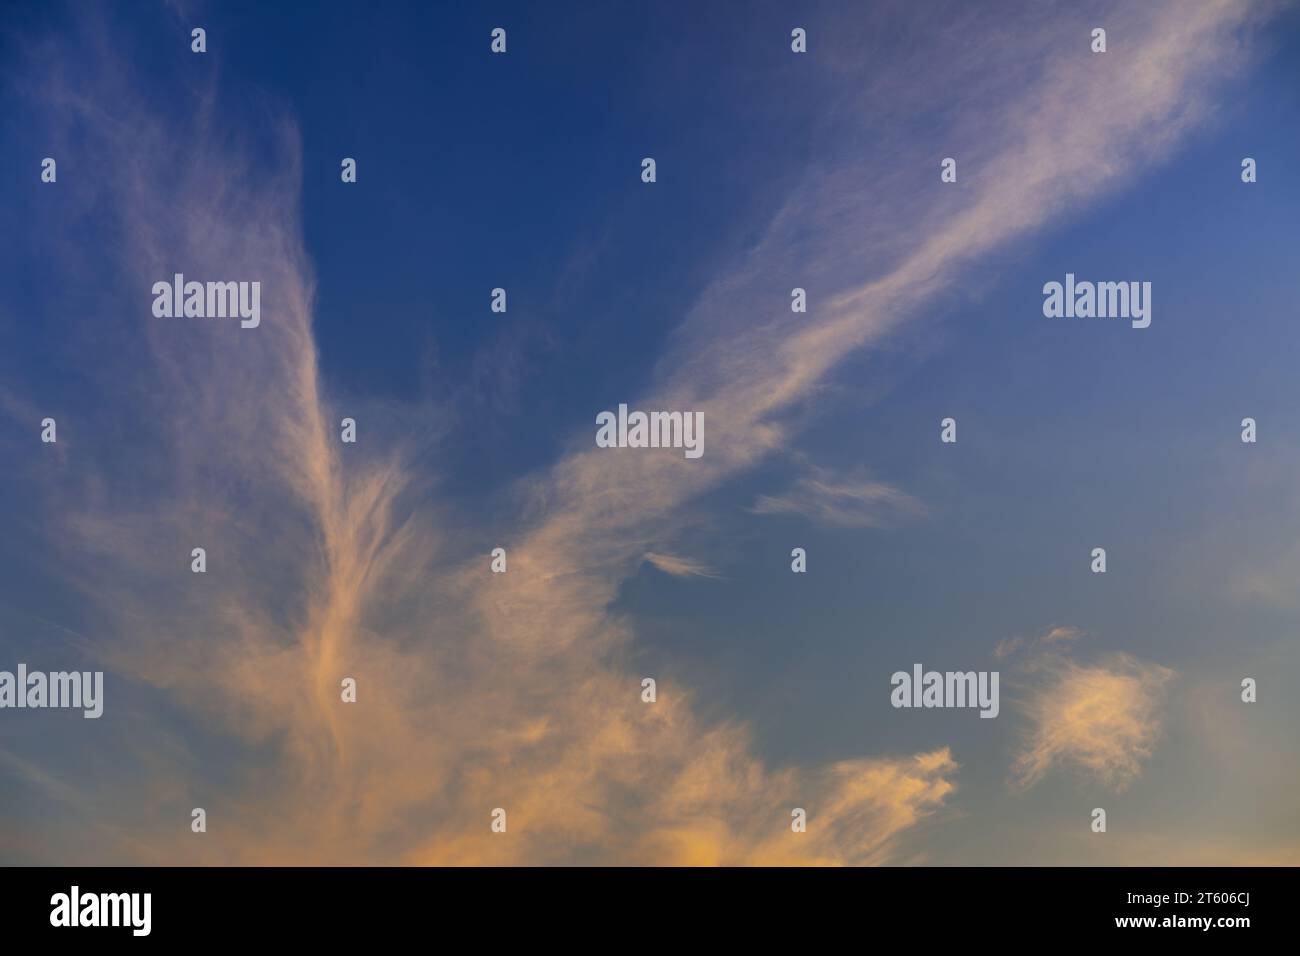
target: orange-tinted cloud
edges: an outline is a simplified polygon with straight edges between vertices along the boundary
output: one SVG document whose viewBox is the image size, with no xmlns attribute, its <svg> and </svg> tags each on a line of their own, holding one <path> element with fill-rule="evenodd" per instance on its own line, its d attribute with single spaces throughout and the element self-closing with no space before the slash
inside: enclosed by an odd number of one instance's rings
<svg viewBox="0 0 1300 956">
<path fill-rule="evenodd" d="M 1039 661 L 1034 670 L 1034 691 L 1022 706 L 1031 726 L 1012 769 L 1018 786 L 1026 788 L 1034 785 L 1056 766 L 1070 767 L 1085 773 L 1118 790 L 1126 788 L 1141 772 L 1143 762 L 1150 756 L 1161 733 L 1160 714 L 1167 684 L 1174 676 L 1172 669 L 1138 660 L 1127 654 L 1113 654 L 1092 665 L 1081 665 L 1061 655 Z"/>
<path fill-rule="evenodd" d="M 148 440 L 122 446 L 107 478 L 83 457 L 58 503 L 82 591 L 104 624 L 98 651 L 115 676 L 161 691 L 221 737 L 220 779 L 202 776 L 167 727 L 135 726 L 133 774 L 103 782 L 98 812 L 145 812 L 117 826 L 132 832 L 130 844 L 45 845 L 82 862 L 329 863 L 885 863 L 911 828 L 946 804 L 958 767 L 945 747 L 907 756 L 858 757 L 807 770 L 771 768 L 758 758 L 744 727 L 700 721 L 682 675 L 659 675 L 659 701 L 641 703 L 640 677 L 619 663 L 632 638 L 629 624 L 608 610 L 621 583 L 649 552 L 664 569 L 673 514 L 777 448 L 788 433 L 779 415 L 806 398 L 842 356 L 877 339 L 958 278 L 964 264 L 1105 192 L 1173 142 L 1198 114 L 1186 104 L 1227 66 L 1220 41 L 1244 16 L 1242 4 L 1184 7 L 1170 3 L 1134 19 L 1125 38 L 1131 69 L 1106 75 L 1047 52 L 1044 79 L 1007 100 L 984 161 L 1000 173 L 974 182 L 934 229 L 932 201 L 854 185 L 854 165 L 808 179 L 751 254 L 704 293 L 654 377 L 645 406 L 702 410 L 713 436 L 704 459 L 595 448 L 584 434 L 553 467 L 529 477 L 509 542 L 509 572 L 499 575 L 449 536 L 414 459 L 428 449 L 375 441 L 371 421 L 406 414 L 426 434 L 418 409 L 358 415 L 363 444 L 344 449 L 335 430 L 342 411 L 322 387 L 312 330 L 314 283 L 302 243 L 297 135 L 286 122 L 273 138 L 277 162 L 253 166 L 210 128 L 209 99 L 183 129 L 157 119 L 109 62 L 98 85 L 53 91 L 52 106 L 82 118 L 87 146 L 110 176 L 98 181 L 101 199 L 121 217 L 124 286 L 121 365 L 104 356 L 104 387 L 134 404 L 119 414 L 150 425 Z M 1027 786 L 1058 762 L 1075 763 L 1123 784 L 1150 749 L 1158 726 L 1149 701 L 1168 678 L 1161 669 L 1122 659 L 1092 669 L 1067 665 L 1029 707 L 1035 731 L 1018 771 Z M 263 282 L 262 326 L 255 330 L 149 317 L 149 284 L 174 273 Z M 799 258 L 826 281 L 827 296 L 805 319 L 757 325 L 748 280 Z M 198 543 L 208 549 L 209 572 L 190 575 L 187 554 Z M 208 809 L 210 833 L 188 833 L 189 807 Z M 790 833 L 790 808 L 808 810 L 808 833 Z M 489 832 L 492 808 L 507 809 L 508 833 Z M 357 679 L 358 703 L 340 702 L 341 678 Z M 862 264 L 877 251 L 887 268 L 864 280 Z M 826 501 L 864 498 L 839 487 L 818 489 Z M 941 41 L 958 54 L 968 39 L 952 33 Z"/>
</svg>

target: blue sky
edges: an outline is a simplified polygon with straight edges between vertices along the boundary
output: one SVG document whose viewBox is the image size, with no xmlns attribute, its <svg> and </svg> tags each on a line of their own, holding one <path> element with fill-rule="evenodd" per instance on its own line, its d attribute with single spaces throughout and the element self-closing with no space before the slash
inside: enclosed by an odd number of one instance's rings
<svg viewBox="0 0 1300 956">
<path fill-rule="evenodd" d="M 1300 21 L 1293 6 L 1265 4 L 1012 4 L 992 13 L 954 4 L 805 5 L 383 5 L 271 12 L 256 4 L 107 5 L 94 14 L 18 4 L 3 23 L 0 227 L 19 240 L 0 266 L 0 451 L 15 465 L 4 474 L 0 662 L 105 668 L 109 709 L 92 730 L 66 714 L 2 714 L 0 857 L 23 861 L 321 862 L 343 859 L 390 862 L 1294 863 L 1297 526 L 1296 332 Z M 264 274 L 267 334 L 152 319 L 142 289 L 175 270 Z M 702 467 L 592 448 L 599 410 L 675 398 L 695 402 L 710 423 Z M 1002 715 L 891 709 L 889 675 L 918 661 L 941 670 L 1002 669 Z M 1152 326 L 1042 316 L 1042 285 L 1065 276 L 1153 283 Z M 477 818 L 499 803 L 519 807 L 520 838 L 488 845 Z M 824 826 L 805 847 L 785 840 L 781 816 L 801 800 Z M 223 831 L 186 841 L 189 808 L 210 803 Z M 333 701 L 339 676 L 359 672 L 364 719 Z M 184 558 L 200 537 L 215 566 L 196 592 Z M 634 693 L 646 673 L 665 689 L 649 726 Z M 1092 682 L 1106 705 L 1082 718 L 1064 706 Z M 1092 807 L 1107 806 L 1118 824 L 1099 842 L 1086 828 Z M 58 449 L 34 442 L 43 415 L 59 418 Z M 361 443 L 338 446 L 339 416 L 356 416 Z M 644 554 L 670 555 L 704 573 L 667 573 Z M 486 572 L 494 546 L 512 555 L 504 582 Z M 1017 779 L 1025 753 L 1047 761 L 1042 778 Z M 1238 701 L 1243 676 L 1261 678 L 1259 704 Z M 38 181 L 43 156 L 58 156 L 58 185 Z M 809 289 L 808 315 L 789 312 L 791 287 Z M 505 56 L 487 52 L 491 27 L 509 30 Z M 809 53 L 790 53 L 791 27 L 808 28 Z M 1088 52 L 1093 25 L 1108 27 L 1108 52 Z M 790 548 L 808 549 L 809 573 L 790 573 Z M 209 53 L 189 52 L 190 27 L 207 29 Z M 958 183 L 939 182 L 942 157 L 958 158 Z M 1259 421 L 1258 444 L 1239 441 L 1243 416 Z M 958 443 L 939 443 L 943 417 L 958 419 Z M 358 183 L 339 182 L 343 156 L 357 158 Z M 1241 157 L 1258 160 L 1259 182 L 1240 182 Z M 1087 567 L 1095 546 L 1109 551 L 1105 576 Z M 495 286 L 508 289 L 508 313 L 488 310 Z M 658 182 L 639 181 L 643 156 L 656 157 Z M 602 710 L 627 685 L 632 710 Z"/>
</svg>

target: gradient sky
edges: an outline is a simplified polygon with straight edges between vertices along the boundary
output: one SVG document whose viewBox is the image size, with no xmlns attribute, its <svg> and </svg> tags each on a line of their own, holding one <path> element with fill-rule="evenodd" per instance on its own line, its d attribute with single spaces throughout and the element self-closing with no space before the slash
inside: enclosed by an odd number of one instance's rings
<svg viewBox="0 0 1300 956">
<path fill-rule="evenodd" d="M 267 10 L 264 4 L 11 4 L 0 21 L 0 461 L 0 669 L 104 669 L 106 714 L 0 710 L 0 861 L 15 863 L 633 863 L 1242 864 L 1299 862 L 1300 419 L 1294 359 L 1300 346 L 1300 14 L 1294 4 L 1238 1 L 899 3 L 396 4 Z M 191 278 L 261 280 L 262 326 L 152 317 L 150 286 L 179 270 Z M 939 670 L 1000 670 L 1002 714 L 891 708 L 889 675 L 917 662 Z M 594 448 L 595 414 L 619 405 L 703 410 L 706 453 Z M 1065 276 L 1153 283 L 1152 324 L 1043 317 L 1041 288 Z M 488 53 L 494 26 L 508 29 L 508 54 Z M 341 417 L 357 419 L 358 444 L 339 443 Z M 207 29 L 208 54 L 189 52 L 191 27 Z M 340 183 L 341 157 L 358 159 L 358 183 Z M 358 679 L 358 703 L 339 701 L 341 677 Z M 790 53 L 792 27 L 807 28 L 809 53 Z M 641 677 L 658 679 L 659 701 L 640 703 Z M 789 311 L 793 286 L 808 289 L 808 314 Z M 508 809 L 508 834 L 489 832 L 492 808 Z M 44 416 L 58 420 L 58 445 L 39 442 Z M 809 833 L 789 832 L 794 806 L 808 809 Z M 208 833 L 190 833 L 190 808 L 207 809 Z M 1259 702 L 1240 702 L 1241 678 L 1259 680 Z M 509 290 L 505 316 L 488 310 L 494 286 Z M 44 156 L 58 158 L 58 183 L 39 182 Z M 958 444 L 938 441 L 945 416 L 958 419 Z M 1108 52 L 1089 52 L 1092 27 L 1108 29 Z M 508 549 L 509 572 L 488 572 L 495 546 Z M 808 549 L 808 574 L 789 571 L 794 546 Z M 958 159 L 958 183 L 939 182 L 944 156 Z M 208 573 L 189 572 L 194 546 L 208 549 Z M 1244 416 L 1258 420 L 1258 444 L 1239 441 Z M 1108 549 L 1108 573 L 1088 571 L 1096 546 Z M 639 181 L 643 156 L 657 159 L 658 182 Z M 1244 156 L 1258 160 L 1259 182 L 1240 182 Z M 1104 836 L 1088 829 L 1096 806 L 1109 813 Z"/>
</svg>

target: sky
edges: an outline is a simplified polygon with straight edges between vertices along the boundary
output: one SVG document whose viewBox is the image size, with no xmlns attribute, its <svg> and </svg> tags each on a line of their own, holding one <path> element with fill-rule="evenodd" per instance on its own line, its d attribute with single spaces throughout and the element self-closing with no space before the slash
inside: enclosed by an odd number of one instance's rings
<svg viewBox="0 0 1300 956">
<path fill-rule="evenodd" d="M 1300 15 L 1295 4 L 1239 1 L 890 3 L 610 4 L 344 4 L 10 3 L 0 17 L 0 565 L 0 669 L 103 671 L 105 712 L 0 708 L 0 861 L 12 864 L 671 865 L 1271 865 L 1300 863 L 1299 746 L 1300 427 L 1294 369 L 1300 284 Z M 261 282 L 261 323 L 154 314 L 152 285 L 179 272 L 197 280 Z M 620 406 L 702 413 L 705 450 L 597 447 L 596 415 Z M 892 675 L 912 668 L 1000 674 L 1000 712 L 893 707 Z M 1044 316 L 1045 283 L 1150 281 L 1152 322 Z"/>
</svg>

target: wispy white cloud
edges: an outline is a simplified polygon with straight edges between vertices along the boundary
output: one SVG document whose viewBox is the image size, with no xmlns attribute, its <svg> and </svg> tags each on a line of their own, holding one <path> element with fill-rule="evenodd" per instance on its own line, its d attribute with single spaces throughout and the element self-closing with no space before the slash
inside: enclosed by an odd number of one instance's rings
<svg viewBox="0 0 1300 956">
<path fill-rule="evenodd" d="M 901 515 L 918 515 L 926 510 L 919 500 L 891 485 L 862 478 L 838 478 L 821 469 L 815 469 L 814 474 L 799 478 L 788 492 L 780 495 L 760 495 L 750 510 L 758 514 L 797 514 L 818 522 L 841 527 L 869 527 L 881 525 Z"/>
<path fill-rule="evenodd" d="M 998 642 L 994 650 L 995 657 L 1004 658 L 1020 651 L 1037 649 L 1047 645 L 1061 645 L 1071 643 L 1082 638 L 1086 634 L 1082 629 L 1072 626 L 1052 626 L 1036 637 L 1028 638 L 1018 636 L 1004 639 Z"/>
<path fill-rule="evenodd" d="M 615 663 L 632 637 L 628 622 L 607 612 L 620 584 L 645 558 L 670 573 L 699 573 L 697 564 L 661 552 L 682 508 L 790 441 L 780 415 L 808 396 L 845 354 L 876 342 L 958 281 L 970 263 L 1129 182 L 1199 120 L 1212 87 L 1239 59 L 1234 36 L 1253 8 L 1243 3 L 1117 5 L 1107 18 L 1124 52 L 1104 62 L 1080 54 L 1083 18 L 1064 9 L 1055 33 L 1002 21 L 978 36 L 954 29 L 934 36 L 928 48 L 893 54 L 892 66 L 944 64 L 938 83 L 979 133 L 962 161 L 969 172 L 958 191 L 893 189 L 886 166 L 935 162 L 926 145 L 872 170 L 850 155 L 811 170 L 755 249 L 704 293 L 659 364 L 646 406 L 703 410 L 712 436 L 704 459 L 582 445 L 522 484 L 526 500 L 502 575 L 446 539 L 411 459 L 421 448 L 344 457 L 333 431 L 339 416 L 322 390 L 311 327 L 313 282 L 301 239 L 298 139 L 289 123 L 277 128 L 278 162 L 255 173 L 209 124 L 211 102 L 181 131 L 159 121 L 109 62 L 92 86 L 56 89 L 51 107 L 80 114 L 98 160 L 119 175 L 104 198 L 122 215 L 124 264 L 139 289 L 175 270 L 261 279 L 264 321 L 254 335 L 232 326 L 195 335 L 176 322 L 147 322 L 133 299 L 123 333 L 134 343 L 145 321 L 147 365 L 110 369 L 146 387 L 131 390 L 141 420 L 162 422 L 166 444 L 130 449 L 132 468 L 152 477 L 148 487 L 106 494 L 92 479 L 71 492 L 70 540 L 99 563 L 80 583 L 113 634 L 103 653 L 116 671 L 161 689 L 226 732 L 242 753 L 272 746 L 278 758 L 255 782 L 238 778 L 220 801 L 222 841 L 180 841 L 175 820 L 158 824 L 145 841 L 174 861 L 283 862 L 887 862 L 900 839 L 950 796 L 957 768 L 947 748 L 909 756 L 861 757 L 802 772 L 765 766 L 742 727 L 702 725 L 685 688 L 664 680 L 656 705 L 640 703 L 638 678 Z M 1063 667 L 1049 695 L 1030 702 L 1036 732 L 1019 773 L 1031 782 L 1057 762 L 1074 762 L 1117 780 L 1128 779 L 1153 739 L 1149 698 L 1166 681 L 1162 670 L 1121 659 L 1101 668 Z M 805 489 L 814 515 L 843 522 L 906 498 L 892 488 L 829 484 Z M 1009 84 L 998 99 L 962 99 L 960 79 L 993 63 L 1032 63 L 1032 81 Z M 808 315 L 755 324 L 773 310 L 762 277 L 798 275 L 816 303 Z M 193 577 L 178 559 L 198 540 L 209 546 L 209 574 Z M 811 839 L 791 843 L 788 807 L 808 807 Z M 510 839 L 495 839 L 486 828 L 489 809 L 509 808 Z M 873 129 L 870 111 L 859 103 L 834 122 Z M 358 704 L 339 703 L 339 679 L 358 678 Z M 176 788 L 183 768 L 152 767 L 152 775 Z"/>
<path fill-rule="evenodd" d="M 644 559 L 655 567 L 667 574 L 686 577 L 693 576 L 716 578 L 720 576 L 717 572 L 702 563 L 676 556 L 651 552 L 647 552 Z"/>
</svg>

